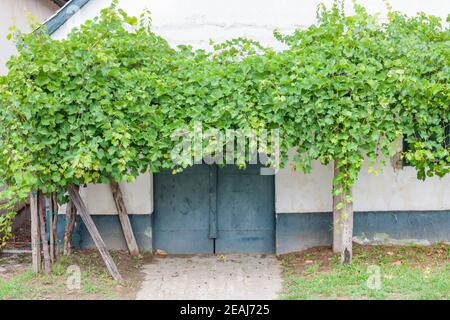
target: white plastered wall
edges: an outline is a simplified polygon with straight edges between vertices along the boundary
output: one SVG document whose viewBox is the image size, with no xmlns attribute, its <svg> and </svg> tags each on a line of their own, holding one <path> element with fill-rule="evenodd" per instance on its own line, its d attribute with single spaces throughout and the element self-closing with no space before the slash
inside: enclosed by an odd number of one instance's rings
<svg viewBox="0 0 450 320">
<path fill-rule="evenodd" d="M 120 185 L 127 211 L 131 214 L 150 214 L 153 210 L 153 178 L 151 174 L 147 173 L 137 177 L 137 179 L 132 183 L 121 182 Z M 90 213 L 100 215 L 117 214 L 116 208 L 109 185 L 101 184 L 94 185 L 92 184 L 86 188 L 82 188 L 80 193 L 88 208 Z"/>
<path fill-rule="evenodd" d="M 145 7 L 152 11 L 153 30 L 167 39 L 171 45 L 189 44 L 196 48 L 209 48 L 209 40 L 220 41 L 242 36 L 248 37 L 278 49 L 283 48 L 272 36 L 273 30 L 278 29 L 283 33 L 315 23 L 316 5 L 322 2 L 330 6 L 332 0 L 320 1 L 310 0 L 146 0 L 123 0 L 118 2 L 123 9 L 131 14 L 138 15 Z M 418 181 L 413 168 L 409 168 L 396 172 L 389 165 L 379 177 L 369 175 L 366 168 L 362 169 L 359 180 L 354 190 L 355 210 L 361 211 L 390 210 L 443 210 L 450 209 L 450 176 L 443 179 L 431 178 L 424 182 Z M 291 171 L 288 166 L 276 175 L 276 212 L 322 212 L 331 210 L 331 187 L 332 171 L 330 166 L 324 167 L 315 163 L 313 172 L 309 175 Z M 125 200 L 131 214 L 148 213 L 153 210 L 151 175 L 146 175 L 129 185 L 123 184 Z M 393 9 L 402 11 L 407 14 L 414 14 L 420 11 L 439 16 L 445 19 L 450 10 L 450 0 L 392 0 Z M 108 214 L 115 213 L 115 208 L 107 185 L 89 186 L 83 193 L 92 214 Z M 111 0 L 91 0 L 69 21 L 53 34 L 53 38 L 61 39 L 74 27 L 86 20 L 95 17 L 102 9 L 110 4 Z M 358 1 L 371 12 L 380 12 L 383 18 L 387 12 L 382 0 Z M 347 1 L 347 9 L 351 13 L 351 1 Z"/>
<path fill-rule="evenodd" d="M 424 181 L 417 180 L 415 168 L 405 167 L 399 170 L 394 170 L 388 159 L 383 169 L 377 176 L 368 172 L 367 160 L 363 165 L 357 182 L 354 187 L 354 211 L 417 211 L 450 210 L 450 175 L 443 178 L 436 177 L 428 178 Z M 331 194 L 333 174 L 333 165 L 324 166 L 315 160 L 311 174 L 305 174 L 292 170 L 290 164 L 276 174 L 276 213 L 301 213 L 328 212 L 332 211 L 332 198 Z"/>
<path fill-rule="evenodd" d="M 13 41 L 6 38 L 10 32 L 9 29 L 13 25 L 23 32 L 27 32 L 31 31 L 29 26 L 30 22 L 29 18 L 31 17 L 35 18 L 38 22 L 42 22 L 54 14 L 59 9 L 57 5 L 49 0 L 1 0 L 0 5 L 0 75 L 7 73 L 6 62 L 11 56 L 17 53 L 16 47 Z"/>
</svg>

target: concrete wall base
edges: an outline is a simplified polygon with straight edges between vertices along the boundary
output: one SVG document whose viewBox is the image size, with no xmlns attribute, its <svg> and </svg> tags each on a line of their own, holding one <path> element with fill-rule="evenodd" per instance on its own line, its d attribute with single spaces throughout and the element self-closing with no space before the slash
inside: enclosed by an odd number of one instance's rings
<svg viewBox="0 0 450 320">
<path fill-rule="evenodd" d="M 398 212 L 357 212 L 354 216 L 354 241 L 363 244 L 420 244 L 427 245 L 438 242 L 450 242 L 450 211 L 402 211 Z M 325 212 L 323 213 L 278 213 L 276 221 L 276 253 L 280 254 L 299 251 L 318 246 L 332 246 L 332 213 Z"/>
<path fill-rule="evenodd" d="M 417 244 L 428 245 L 439 242 L 450 242 L 450 210 L 448 211 L 412 211 L 390 212 L 357 212 L 354 216 L 354 241 L 361 244 Z M 321 213 L 280 213 L 276 215 L 276 253 L 280 254 L 305 250 L 312 247 L 332 245 L 332 215 L 329 211 Z M 93 219 L 108 248 L 119 250 L 127 250 L 118 215 L 93 215 Z M 141 252 L 152 252 L 152 215 L 129 215 L 139 248 Z M 87 249 L 96 248 L 81 219 L 78 216 L 73 238 L 74 247 L 80 249 Z M 65 217 L 60 214 L 58 224 L 58 234 L 59 240 L 62 244 L 64 231 Z"/>
<path fill-rule="evenodd" d="M 127 250 L 125 239 L 121 227 L 119 219 L 117 215 L 91 215 L 108 249 L 123 250 Z M 130 220 L 139 249 L 142 252 L 150 252 L 153 250 L 152 245 L 152 215 L 130 215 Z M 73 246 L 77 249 L 90 249 L 95 248 L 95 245 L 80 217 L 78 215 L 72 240 Z M 58 218 L 58 240 L 63 244 L 65 221 L 65 216 L 61 215 Z"/>
</svg>

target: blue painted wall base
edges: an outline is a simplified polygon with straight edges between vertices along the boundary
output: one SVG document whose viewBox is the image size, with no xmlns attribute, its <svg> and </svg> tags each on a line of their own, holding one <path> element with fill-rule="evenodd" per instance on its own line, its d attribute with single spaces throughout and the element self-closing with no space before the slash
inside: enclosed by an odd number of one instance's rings
<svg viewBox="0 0 450 320">
<path fill-rule="evenodd" d="M 127 250 L 125 239 L 121 227 L 119 219 L 117 215 L 93 215 L 92 217 L 108 249 L 123 250 Z M 130 215 L 130 220 L 140 252 L 150 252 L 153 250 L 152 245 L 152 215 L 148 214 L 149 215 Z M 79 215 L 77 218 L 76 225 L 72 238 L 72 243 L 75 249 L 91 249 L 96 247 Z M 65 223 L 65 215 L 58 215 L 58 238 L 61 244 L 63 243 Z"/>
<path fill-rule="evenodd" d="M 393 243 L 397 244 L 412 243 L 427 244 L 439 242 L 450 242 L 450 211 L 403 211 L 401 212 L 359 212 L 354 214 L 354 240 L 365 244 L 384 243 Z M 332 246 L 332 213 L 279 213 L 276 219 L 276 250 L 278 254 L 300 251 L 317 246 Z"/>
<path fill-rule="evenodd" d="M 406 212 L 356 212 L 354 218 L 354 236 L 356 241 L 369 244 L 380 243 L 420 243 L 427 244 L 439 242 L 450 242 L 450 211 L 410 211 Z M 318 246 L 332 246 L 332 213 L 281 213 L 276 215 L 276 253 L 280 254 L 299 251 Z M 117 215 L 91 216 L 109 249 L 115 249 L 126 250 L 126 244 Z M 130 219 L 137 242 L 141 252 L 152 252 L 152 215 L 130 215 Z M 77 222 L 73 237 L 73 244 L 75 248 L 82 249 L 96 248 L 81 219 L 77 216 Z M 65 216 L 60 214 L 58 222 L 58 237 L 62 245 L 65 223 Z"/>
</svg>

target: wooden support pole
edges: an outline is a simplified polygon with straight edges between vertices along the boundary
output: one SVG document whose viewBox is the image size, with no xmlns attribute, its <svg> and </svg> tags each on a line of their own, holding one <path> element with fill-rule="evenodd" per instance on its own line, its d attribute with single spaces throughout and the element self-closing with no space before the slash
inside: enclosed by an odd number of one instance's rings
<svg viewBox="0 0 450 320">
<path fill-rule="evenodd" d="M 68 188 L 69 195 L 71 200 L 76 207 L 78 212 L 84 223 L 94 242 L 112 277 L 117 281 L 121 282 L 122 278 L 118 270 L 116 265 L 111 257 L 101 236 L 92 218 L 89 214 L 87 209 L 82 199 L 79 194 L 77 187 L 70 185 Z"/>
<path fill-rule="evenodd" d="M 49 249 L 49 247 L 46 235 L 46 231 L 45 208 L 45 197 L 40 190 L 38 193 L 38 208 L 40 224 L 40 230 L 42 247 L 44 259 L 44 271 L 46 274 L 50 274 L 51 272 L 52 267 Z"/>
<path fill-rule="evenodd" d="M 344 202 L 346 203 L 342 211 L 341 219 L 342 221 L 342 237 L 341 260 L 341 264 L 350 264 L 352 261 L 352 251 L 353 229 L 353 203 Z M 344 196 L 352 196 L 351 190 Z"/>
<path fill-rule="evenodd" d="M 121 225 L 126 242 L 129 252 L 131 256 L 139 256 L 139 251 L 138 247 L 132 228 L 126 207 L 124 202 L 123 195 L 121 191 L 120 186 L 117 182 L 111 180 L 110 186 L 115 203 Z"/>
<path fill-rule="evenodd" d="M 348 196 L 352 197 L 352 189 L 347 192 L 333 197 L 333 251 L 341 255 L 341 264 L 347 264 L 351 263 L 352 257 L 352 248 L 353 226 L 353 203 L 346 200 Z M 335 177 L 339 175 L 339 170 L 337 166 L 337 161 L 335 161 L 334 170 L 334 175 Z M 340 189 L 341 185 L 336 185 L 335 188 Z M 338 204 L 342 204 L 342 207 L 338 208 Z"/>
<path fill-rule="evenodd" d="M 52 213 L 52 225 L 51 232 L 53 236 L 53 254 L 55 262 L 58 258 L 59 254 L 58 235 L 57 233 L 58 215 L 58 205 L 57 200 L 56 193 L 53 192 L 51 195 L 50 202 L 50 209 Z"/>
<path fill-rule="evenodd" d="M 66 223 L 64 235 L 64 255 L 68 256 L 69 255 L 71 254 L 72 250 L 72 236 L 75 226 L 76 222 L 77 210 L 72 200 L 69 200 L 69 201 L 66 207 Z M 79 188 L 77 187 L 76 188 L 78 193 Z"/>
<path fill-rule="evenodd" d="M 54 264 L 56 259 L 55 256 L 55 240 L 53 230 L 53 215 L 54 217 L 53 208 L 52 198 L 51 195 L 48 201 L 48 207 L 49 211 L 48 220 L 49 242 L 49 246 L 50 258 L 52 264 Z"/>
<path fill-rule="evenodd" d="M 38 205 L 38 196 L 36 192 L 30 192 L 30 203 L 31 225 L 31 235 L 32 257 L 32 268 L 34 273 L 39 273 L 41 269 L 41 259 L 40 236 L 39 222 Z"/>
<path fill-rule="evenodd" d="M 338 253 L 342 252 L 341 251 L 342 245 L 342 233 L 340 219 L 341 214 L 340 210 L 337 209 L 337 205 L 343 201 L 343 195 L 342 193 L 338 195 L 333 195 L 333 248 L 333 252 Z M 337 167 L 336 162 L 338 161 L 335 161 L 334 166 L 334 177 L 338 176 L 339 172 L 339 170 Z M 336 189 L 340 189 L 340 185 L 337 185 L 333 187 Z"/>
</svg>

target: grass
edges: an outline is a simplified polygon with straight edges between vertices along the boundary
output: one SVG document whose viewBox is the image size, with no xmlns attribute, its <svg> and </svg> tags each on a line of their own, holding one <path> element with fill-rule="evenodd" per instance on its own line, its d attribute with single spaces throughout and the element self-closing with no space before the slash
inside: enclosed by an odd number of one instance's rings
<svg viewBox="0 0 450 320">
<path fill-rule="evenodd" d="M 142 275 L 139 270 L 142 263 L 142 259 L 131 258 L 127 254 L 118 252 L 113 252 L 113 257 L 120 271 L 126 280 L 121 285 L 111 278 L 102 261 L 96 252 L 92 251 L 80 251 L 69 257 L 60 257 L 59 261 L 53 265 L 52 274 L 48 275 L 38 274 L 33 273 L 30 269 L 30 261 L 21 261 L 19 265 L 17 260 L 11 260 L 9 265 L 16 266 L 21 266 L 5 277 L 0 277 L 0 300 L 43 299 L 133 299 Z M 67 280 L 70 275 L 67 271 L 69 267 L 74 265 L 79 266 L 81 273 L 81 280 L 79 290 L 69 290 L 66 284 Z M 2 258 L 2 265 L 7 266 L 6 258 Z"/>
<path fill-rule="evenodd" d="M 12 278 L 7 280 L 0 279 L 0 300 L 4 300 L 19 299 L 26 296 L 31 298 L 34 297 L 39 297 L 40 293 L 32 289 L 27 287 L 28 282 L 35 278 L 35 274 L 31 271 L 27 271 Z"/>
<path fill-rule="evenodd" d="M 317 248 L 298 253 L 281 256 L 284 278 L 284 287 L 281 299 L 450 299 L 450 245 L 439 244 L 432 246 L 354 246 L 353 264 L 344 266 L 339 263 L 339 257 L 331 252 L 330 248 Z M 142 258 L 132 258 L 127 254 L 119 252 L 112 252 L 113 258 L 125 279 L 125 283 L 119 284 L 111 278 L 98 255 L 95 251 L 79 251 L 68 258 L 63 257 L 55 264 L 51 275 L 34 274 L 30 269 L 29 258 L 18 257 L 13 260 L 3 256 L 0 261 L 2 267 L 12 266 L 13 273 L 0 274 L 0 300 L 11 299 L 133 299 L 142 278 L 139 268 L 144 262 Z M 66 285 L 68 266 L 77 265 L 81 271 L 81 290 L 69 290 Z"/>
<path fill-rule="evenodd" d="M 428 247 L 412 246 L 399 247 L 387 246 L 355 246 L 352 265 L 341 265 L 337 255 L 333 255 L 329 248 L 312 249 L 306 252 L 283 256 L 282 261 L 285 276 L 284 289 L 281 298 L 286 299 L 450 299 L 450 246 L 442 244 Z"/>
</svg>

